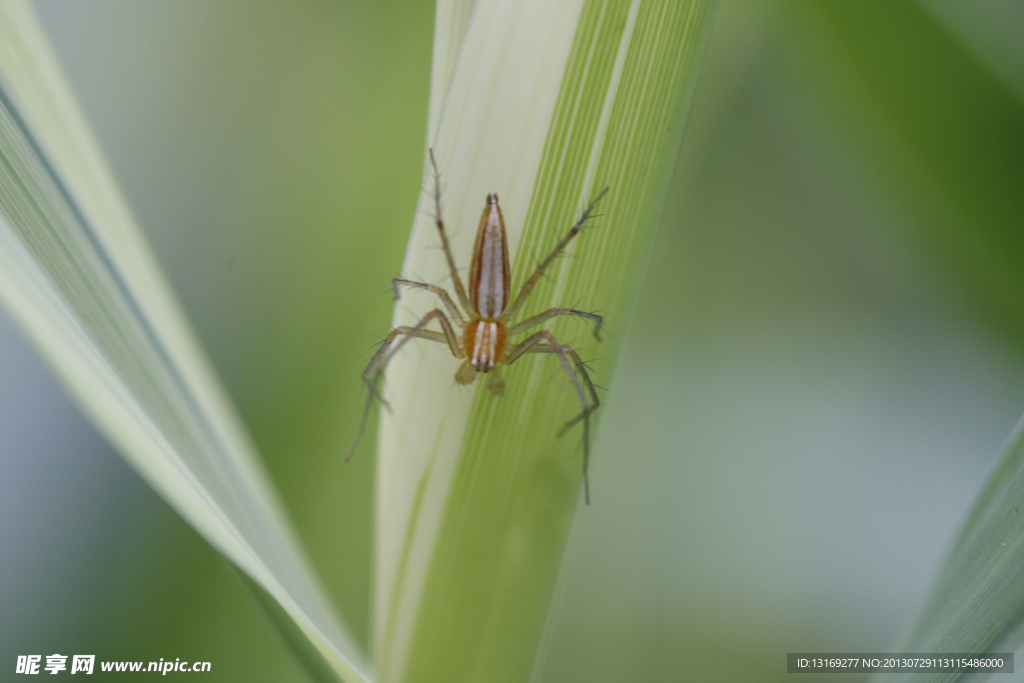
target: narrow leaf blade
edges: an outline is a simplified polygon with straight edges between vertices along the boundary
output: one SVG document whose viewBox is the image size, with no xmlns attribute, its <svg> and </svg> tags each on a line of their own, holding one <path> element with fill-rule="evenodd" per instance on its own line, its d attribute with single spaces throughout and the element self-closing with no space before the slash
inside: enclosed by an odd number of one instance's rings
<svg viewBox="0 0 1024 683">
<path fill-rule="evenodd" d="M 443 210 L 458 264 L 465 270 L 484 198 L 489 191 L 500 194 L 513 259 L 513 292 L 565 234 L 587 204 L 606 186 L 611 188 L 595 219 L 535 290 L 519 320 L 557 305 L 601 311 L 613 332 L 600 344 L 578 320 L 558 319 L 545 327 L 593 363 L 596 383 L 608 385 L 642 275 L 713 16 L 714 2 L 480 2 L 473 7 L 433 144 L 442 173 Z M 559 441 L 555 434 L 580 408 L 579 401 L 560 365 L 547 354 L 524 358 L 506 371 L 507 394 L 499 400 L 479 385 L 467 391 L 451 379 L 459 364 L 443 346 L 421 343 L 393 360 L 385 388 L 394 411 L 382 416 L 379 458 L 377 640 L 378 673 L 384 681 L 477 680 L 523 680 L 529 673 L 582 482 L 580 425 Z M 407 253 L 405 272 L 442 285 L 448 282 L 429 203 L 424 198 Z M 408 325 L 436 304 L 430 298 L 407 296 L 393 322 Z M 601 484 L 595 479 L 594 500 L 599 505 Z"/>
<path fill-rule="evenodd" d="M 898 649 L 907 652 L 938 653 L 984 653 L 1024 651 L 1024 521 L 1024 419 L 1018 424 L 993 471 L 988 478 L 943 565 L 925 604 Z M 1002 680 L 1001 674 L 946 673 L 942 674 L 889 674 L 876 677 L 879 681 L 909 680 L 950 682 L 968 678 Z"/>
<path fill-rule="evenodd" d="M 357 650 L 330 611 L 253 448 L 194 339 L 141 234 L 27 4 L 15 0 L 0 1 L 0 298 L 89 416 L 129 462 L 189 523 L 274 599 L 337 676 L 349 681 L 367 681 Z"/>
</svg>

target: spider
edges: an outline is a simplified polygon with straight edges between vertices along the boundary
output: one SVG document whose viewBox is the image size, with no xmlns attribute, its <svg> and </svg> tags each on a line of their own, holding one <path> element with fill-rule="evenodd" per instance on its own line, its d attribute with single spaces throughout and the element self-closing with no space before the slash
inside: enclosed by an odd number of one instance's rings
<svg viewBox="0 0 1024 683">
<path fill-rule="evenodd" d="M 559 343 L 552 333 L 546 330 L 538 331 L 516 344 L 509 344 L 511 338 L 560 315 L 576 316 L 594 321 L 594 335 L 599 341 L 603 319 L 601 315 L 572 308 L 553 308 L 517 323 L 512 321 L 545 271 L 580 231 L 598 203 L 608 191 L 607 187 L 592 201 L 566 235 L 525 282 L 514 300 L 509 305 L 510 271 L 507 239 L 497 194 L 488 194 L 477 234 L 470 270 L 468 295 L 456 268 L 442 220 L 440 201 L 440 174 L 431 148 L 429 154 L 433 172 L 436 223 L 460 309 L 445 289 L 439 286 L 398 277 L 393 279 L 392 286 L 397 301 L 402 286 L 426 290 L 438 295 L 448 315 L 438 307 L 424 315 L 416 325 L 395 327 L 383 341 L 362 374 L 362 379 L 369 392 L 356 437 L 345 459 L 350 459 L 363 433 L 374 397 L 386 407 L 391 407 L 376 388 L 386 366 L 408 341 L 414 337 L 447 344 L 456 359 L 465 359 L 455 375 L 456 382 L 465 385 L 473 383 L 478 373 L 491 374 L 486 388 L 494 395 L 502 395 L 506 387 L 499 366 L 510 365 L 527 353 L 555 354 L 569 377 L 582 405 L 582 412 L 564 425 L 559 432 L 559 437 L 578 422 L 583 421 L 583 473 L 585 500 L 589 505 L 589 483 L 588 476 L 590 416 L 600 404 L 595 388 L 580 357 L 573 348 Z M 442 331 L 426 329 L 433 320 L 438 320 Z"/>
</svg>

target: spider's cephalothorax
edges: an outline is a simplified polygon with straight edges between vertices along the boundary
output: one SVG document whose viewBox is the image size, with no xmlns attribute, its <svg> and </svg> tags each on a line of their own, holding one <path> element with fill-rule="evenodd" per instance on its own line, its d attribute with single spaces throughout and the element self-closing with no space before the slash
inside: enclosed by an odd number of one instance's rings
<svg viewBox="0 0 1024 683">
<path fill-rule="evenodd" d="M 515 324 L 511 322 L 546 269 L 580 231 L 598 202 L 607 191 L 606 187 L 587 208 L 567 234 L 524 284 L 515 299 L 509 304 L 510 272 L 507 239 L 497 194 L 489 194 L 478 229 L 470 270 L 468 295 L 457 272 L 441 217 L 440 200 L 440 176 L 431 150 L 430 158 L 434 173 L 434 195 L 437 226 L 460 309 L 442 287 L 397 277 L 393 281 L 396 299 L 402 286 L 424 289 L 437 294 L 448 313 L 436 308 L 428 313 L 414 326 L 401 326 L 391 331 L 362 374 L 369 393 L 356 439 L 346 458 L 350 458 L 363 432 L 370 407 L 375 396 L 386 406 L 376 387 L 389 360 L 412 338 L 417 337 L 447 344 L 456 358 L 465 359 L 454 377 L 459 384 L 473 383 L 477 373 L 493 373 L 487 385 L 490 392 L 499 395 L 505 391 L 499 365 L 510 365 L 526 353 L 550 353 L 556 355 L 569 377 L 583 407 L 582 412 L 563 427 L 559 435 L 581 420 L 584 424 L 583 444 L 584 448 L 583 471 L 585 498 L 589 504 L 588 464 L 589 456 L 589 416 L 600 403 L 585 367 L 575 350 L 559 343 L 549 331 L 541 330 L 510 346 L 510 339 L 559 315 L 572 315 L 595 321 L 594 335 L 599 339 L 602 317 L 594 313 L 568 308 L 553 308 Z M 440 324 L 441 331 L 426 329 L 434 319 Z M 461 340 L 452 322 L 462 329 Z"/>
</svg>

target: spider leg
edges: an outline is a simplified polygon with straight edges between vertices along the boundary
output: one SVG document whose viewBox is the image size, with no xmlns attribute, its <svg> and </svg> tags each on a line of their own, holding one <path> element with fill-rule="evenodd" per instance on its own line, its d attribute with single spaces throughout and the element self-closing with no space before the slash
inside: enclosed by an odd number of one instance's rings
<svg viewBox="0 0 1024 683">
<path fill-rule="evenodd" d="M 565 352 L 572 358 L 578 373 L 582 376 L 592 402 L 589 412 L 592 413 L 600 406 L 600 401 L 596 392 L 596 388 L 587 372 L 585 363 L 581 360 L 578 354 L 575 350 L 568 347 L 562 347 Z M 554 353 L 555 351 L 550 345 L 538 343 L 523 352 L 526 353 Z M 558 432 L 559 437 L 563 436 L 572 426 L 576 424 L 584 418 L 584 413 L 581 413 L 566 423 Z"/>
<path fill-rule="evenodd" d="M 514 317 L 546 270 L 554 260 L 565 248 L 568 244 L 581 230 L 584 223 L 588 218 L 598 203 L 609 190 L 606 186 L 591 203 L 566 235 L 523 285 L 516 298 L 503 314 L 506 319 L 510 319 Z"/>
<path fill-rule="evenodd" d="M 457 271 L 443 223 L 440 199 L 441 194 L 440 185 L 440 173 L 431 147 L 429 154 L 433 172 L 434 186 L 435 220 L 440 236 L 444 253 L 449 267 L 455 292 L 464 310 L 471 313 L 474 309 L 470 302 Z"/>
<path fill-rule="evenodd" d="M 509 365 L 527 353 L 552 353 L 557 356 L 577 393 L 583 407 L 582 413 L 568 423 L 560 430 L 559 435 L 563 434 L 570 426 L 581 420 L 584 424 L 583 445 L 584 452 L 582 469 L 586 504 L 590 503 L 588 470 L 589 458 L 589 439 L 590 429 L 589 416 L 598 407 L 599 403 L 594 387 L 578 354 L 570 347 L 561 345 L 549 331 L 543 330 L 532 335 L 509 350 L 502 362 Z M 577 372 L 583 377 L 590 396 L 584 390 L 577 376 Z M 572 365 L 569 360 L 570 356 L 574 360 Z"/>
<path fill-rule="evenodd" d="M 595 321 L 594 336 L 600 341 L 600 333 L 603 323 L 603 317 L 595 313 L 582 311 L 576 309 L 566 308 L 553 308 L 523 321 L 509 328 L 509 336 L 518 334 L 543 323 L 552 318 L 561 315 L 570 315 L 589 319 Z"/>
<path fill-rule="evenodd" d="M 392 330 L 381 344 L 362 374 L 362 380 L 368 389 L 368 394 L 356 436 L 345 458 L 346 462 L 351 458 L 364 432 L 369 412 L 375 397 L 386 407 L 390 406 L 377 390 L 377 385 L 387 365 L 398 350 L 414 337 L 448 344 L 454 356 L 460 359 L 464 354 L 450 322 L 441 310 L 435 309 L 428 313 L 414 326 L 401 326 Z M 426 325 L 438 317 L 444 333 L 425 329 Z M 391 348 L 394 340 L 401 336 L 401 340 Z"/>
<path fill-rule="evenodd" d="M 438 295 L 454 321 L 460 327 L 465 327 L 465 322 L 459 309 L 452 300 L 446 290 L 438 286 L 426 283 L 414 281 L 399 277 L 392 279 L 392 285 L 396 301 L 400 296 L 400 288 L 404 286 L 426 290 L 434 293 Z"/>
<path fill-rule="evenodd" d="M 600 405 L 600 401 L 597 395 L 595 387 L 584 364 L 576 351 L 570 348 L 564 349 L 572 359 L 578 372 L 583 379 L 586 386 L 592 402 L 589 408 L 585 407 L 583 412 L 565 424 L 558 433 L 559 437 L 563 436 L 570 428 L 581 420 L 584 420 L 588 414 L 594 412 Z"/>
</svg>

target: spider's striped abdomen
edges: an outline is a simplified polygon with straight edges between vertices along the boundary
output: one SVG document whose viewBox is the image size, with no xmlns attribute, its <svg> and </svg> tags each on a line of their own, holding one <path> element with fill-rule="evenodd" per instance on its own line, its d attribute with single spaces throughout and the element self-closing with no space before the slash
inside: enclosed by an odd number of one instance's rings
<svg viewBox="0 0 1024 683">
<path fill-rule="evenodd" d="M 507 239 L 502 216 L 498 203 L 497 194 L 489 194 L 477 233 L 470 273 L 469 297 L 479 316 L 485 319 L 496 318 L 502 314 L 508 302 L 510 272 Z"/>
</svg>

